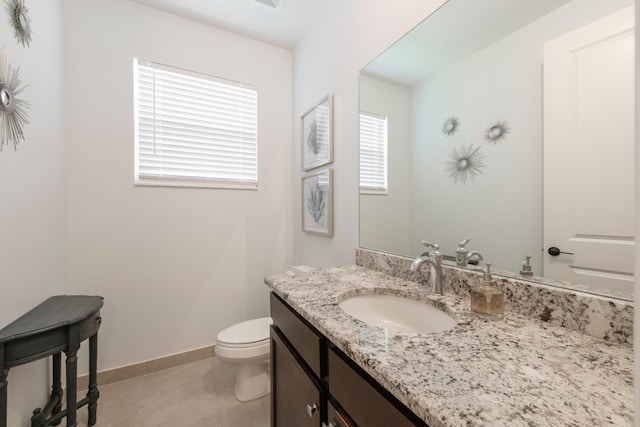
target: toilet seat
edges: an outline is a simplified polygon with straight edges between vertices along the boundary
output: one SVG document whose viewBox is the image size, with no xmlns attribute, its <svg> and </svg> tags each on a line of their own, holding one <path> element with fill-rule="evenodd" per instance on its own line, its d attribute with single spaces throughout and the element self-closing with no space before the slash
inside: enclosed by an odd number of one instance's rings
<svg viewBox="0 0 640 427">
<path fill-rule="evenodd" d="M 218 343 L 230 347 L 252 347 L 269 340 L 269 327 L 273 322 L 270 317 L 260 317 L 262 318 L 248 320 L 236 324 L 220 331 L 216 339 Z"/>
<path fill-rule="evenodd" d="M 219 346 L 223 346 L 229 348 L 234 348 L 238 349 L 247 348 L 257 347 L 265 344 L 269 344 L 270 339 L 266 339 L 261 341 L 248 343 L 242 343 L 238 344 L 234 343 L 228 343 L 223 341 L 217 340 L 217 345 Z"/>
<path fill-rule="evenodd" d="M 273 320 L 269 317 L 265 317 L 246 321 L 231 326 L 223 330 L 217 335 L 215 351 L 218 356 L 227 359 L 248 360 L 264 357 L 268 355 L 270 350 L 270 326 Z"/>
<path fill-rule="evenodd" d="M 270 333 L 269 328 L 273 320 L 269 317 L 263 317 L 242 322 L 229 327 L 218 333 L 216 340 L 218 345 L 233 348 L 244 348 L 260 346 L 268 344 Z"/>
</svg>

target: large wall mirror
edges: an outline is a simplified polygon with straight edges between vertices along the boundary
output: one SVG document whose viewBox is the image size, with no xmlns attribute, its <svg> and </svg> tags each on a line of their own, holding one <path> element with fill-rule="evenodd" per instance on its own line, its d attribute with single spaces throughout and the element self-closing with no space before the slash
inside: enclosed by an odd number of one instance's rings
<svg viewBox="0 0 640 427">
<path fill-rule="evenodd" d="M 420 243 L 423 239 L 440 245 L 443 254 L 453 256 L 458 243 L 471 236 L 467 249 L 474 250 L 503 274 L 519 274 L 525 256 L 530 256 L 535 278 L 549 284 L 573 286 L 595 293 L 613 294 L 629 300 L 633 296 L 634 212 L 634 26 L 633 0 L 450 0 L 361 71 L 360 82 L 361 138 L 361 177 L 365 168 L 363 159 L 371 154 L 363 149 L 364 125 L 372 118 L 384 122 L 380 127 L 386 134 L 386 177 L 368 187 L 361 182 L 360 201 L 360 247 L 414 257 L 427 251 Z"/>
</svg>

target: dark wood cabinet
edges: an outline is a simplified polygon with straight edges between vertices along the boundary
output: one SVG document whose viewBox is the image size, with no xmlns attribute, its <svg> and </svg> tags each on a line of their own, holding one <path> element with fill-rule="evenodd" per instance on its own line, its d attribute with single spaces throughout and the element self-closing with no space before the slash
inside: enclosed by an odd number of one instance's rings
<svg viewBox="0 0 640 427">
<path fill-rule="evenodd" d="M 324 392 L 313 376 L 306 371 L 302 362 L 298 360 L 291 347 L 284 340 L 276 329 L 272 327 L 271 332 L 272 392 L 272 427 L 289 427 L 293 426 L 304 427 L 319 427 L 321 423 L 321 403 L 324 399 Z"/>
<path fill-rule="evenodd" d="M 276 294 L 271 293 L 271 316 L 273 320 L 271 335 L 271 377 L 272 427 L 304 427 L 308 426 L 327 427 L 407 427 L 411 426 L 428 427 L 425 423 L 344 354 Z"/>
</svg>

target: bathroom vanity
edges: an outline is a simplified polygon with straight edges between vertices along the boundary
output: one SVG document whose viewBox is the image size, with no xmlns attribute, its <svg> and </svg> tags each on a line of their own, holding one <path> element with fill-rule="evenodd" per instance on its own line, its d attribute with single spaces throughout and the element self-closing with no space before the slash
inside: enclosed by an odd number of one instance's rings
<svg viewBox="0 0 640 427">
<path fill-rule="evenodd" d="M 427 426 L 421 420 L 353 362 L 341 351 L 273 292 L 271 298 L 271 312 L 274 323 L 271 330 L 272 402 L 272 426 L 309 426 L 343 427 L 360 425 L 367 426 Z"/>
<path fill-rule="evenodd" d="M 447 288 L 443 296 L 430 296 L 425 285 L 360 266 L 347 266 L 296 274 L 290 273 L 269 277 L 265 281 L 271 289 L 272 331 L 272 426 L 427 426 L 434 427 L 478 425 L 505 426 L 538 426 L 633 425 L 633 354 L 631 345 L 611 335 L 607 340 L 554 324 L 554 313 L 544 320 L 521 314 L 508 305 L 504 320 L 490 321 L 476 317 L 469 311 L 469 299 L 452 286 L 455 273 L 447 271 Z M 433 305 L 456 319 L 457 325 L 450 330 L 434 333 L 399 332 L 393 333 L 353 318 L 338 307 L 341 300 L 358 294 L 380 294 L 395 295 Z M 615 302 L 604 301 L 605 306 L 616 306 Z"/>
</svg>

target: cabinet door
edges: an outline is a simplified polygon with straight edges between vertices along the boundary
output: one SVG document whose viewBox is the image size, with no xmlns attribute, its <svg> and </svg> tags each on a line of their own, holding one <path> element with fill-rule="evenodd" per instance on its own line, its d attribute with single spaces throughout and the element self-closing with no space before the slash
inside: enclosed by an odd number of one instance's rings
<svg viewBox="0 0 640 427">
<path fill-rule="evenodd" d="M 271 327 L 271 370 L 272 382 L 271 386 L 272 420 L 271 427 L 321 427 L 321 405 L 323 405 L 323 394 L 319 385 L 313 377 L 307 373 L 292 351 L 289 344 L 283 339 L 274 327 Z"/>
</svg>

